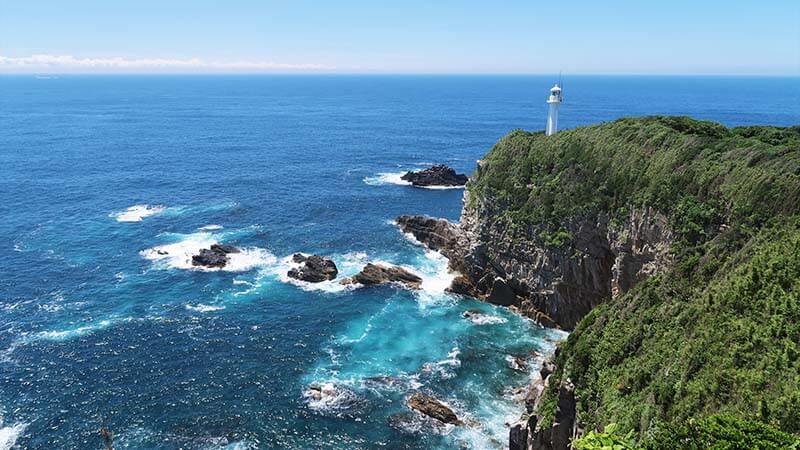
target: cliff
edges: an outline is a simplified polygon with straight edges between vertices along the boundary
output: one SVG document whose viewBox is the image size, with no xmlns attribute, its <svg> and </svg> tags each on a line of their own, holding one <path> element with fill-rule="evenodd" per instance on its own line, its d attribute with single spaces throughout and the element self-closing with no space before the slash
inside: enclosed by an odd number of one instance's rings
<svg viewBox="0 0 800 450">
<path fill-rule="evenodd" d="M 621 430 L 632 430 L 639 443 L 655 442 L 693 420 L 723 413 L 792 433 L 800 433 L 800 135 L 800 128 L 750 127 L 728 129 L 717 124 L 680 117 L 647 117 L 564 131 L 553 136 L 515 131 L 501 139 L 480 163 L 468 186 L 460 224 L 416 216 L 398 218 L 400 227 L 450 258 L 452 268 L 460 272 L 451 290 L 515 308 L 545 325 L 574 330 L 556 358 L 556 366 L 529 401 L 529 412 L 512 431 L 512 448 L 563 449 L 575 437 L 616 422 Z"/>
</svg>

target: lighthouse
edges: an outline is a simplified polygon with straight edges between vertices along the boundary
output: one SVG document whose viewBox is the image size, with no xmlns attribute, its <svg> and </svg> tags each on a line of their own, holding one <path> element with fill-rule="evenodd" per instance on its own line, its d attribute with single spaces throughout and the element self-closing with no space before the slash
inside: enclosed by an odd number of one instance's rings
<svg viewBox="0 0 800 450">
<path fill-rule="evenodd" d="M 548 136 L 556 133 L 558 128 L 558 118 L 559 110 L 562 100 L 562 91 L 558 84 L 555 84 L 550 90 L 550 95 L 547 101 L 549 106 L 546 130 L 546 135 Z"/>
</svg>

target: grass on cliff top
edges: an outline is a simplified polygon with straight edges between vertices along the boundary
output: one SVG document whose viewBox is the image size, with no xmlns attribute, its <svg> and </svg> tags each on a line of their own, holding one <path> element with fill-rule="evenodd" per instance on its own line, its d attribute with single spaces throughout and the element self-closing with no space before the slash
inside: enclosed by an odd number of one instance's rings
<svg viewBox="0 0 800 450">
<path fill-rule="evenodd" d="M 723 217 L 743 225 L 758 226 L 777 214 L 793 214 L 798 212 L 800 203 L 800 126 L 788 128 L 766 127 L 744 127 L 729 129 L 715 123 L 694 120 L 687 117 L 655 117 L 627 118 L 604 124 L 563 131 L 551 136 L 517 130 L 503 137 L 486 156 L 475 180 L 469 187 L 470 206 L 481 208 L 486 198 L 507 206 L 504 216 L 515 226 L 534 226 L 547 244 L 562 245 L 570 239 L 564 223 L 570 219 L 603 211 L 615 218 L 623 218 L 630 206 L 652 206 L 666 214 L 679 207 L 707 222 L 719 221 Z"/>
<path fill-rule="evenodd" d="M 764 423 L 788 433 L 800 434 L 800 165 L 800 128 L 751 127 L 728 129 L 717 124 L 678 117 L 653 117 L 638 119 L 623 119 L 612 123 L 566 131 L 550 137 L 516 131 L 503 138 L 491 151 L 470 188 L 470 207 L 487 208 L 487 199 L 506 208 L 503 217 L 517 226 L 533 228 L 550 246 L 570 243 L 566 225 L 572 219 L 604 213 L 617 220 L 624 219 L 631 207 L 652 207 L 668 215 L 671 227 L 679 234 L 672 248 L 674 265 L 666 272 L 638 284 L 631 291 L 594 309 L 575 329 L 559 354 L 555 372 L 540 409 L 547 427 L 555 411 L 559 383 L 569 379 L 576 387 L 579 420 L 586 430 L 616 422 L 623 431 L 633 430 L 638 442 L 663 449 L 664 433 L 678 434 L 697 421 L 721 414 L 746 423 Z M 739 430 L 748 439 L 750 427 Z"/>
</svg>

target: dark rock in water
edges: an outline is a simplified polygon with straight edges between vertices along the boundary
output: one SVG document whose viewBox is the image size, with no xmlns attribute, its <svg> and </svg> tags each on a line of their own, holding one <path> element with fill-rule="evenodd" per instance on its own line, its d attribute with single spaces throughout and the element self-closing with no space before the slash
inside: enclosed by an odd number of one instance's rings
<svg viewBox="0 0 800 450">
<path fill-rule="evenodd" d="M 458 174 L 451 168 L 445 165 L 435 165 L 430 168 L 416 172 L 408 172 L 401 177 L 401 179 L 411 182 L 413 186 L 465 186 L 469 178 L 463 174 Z"/>
<path fill-rule="evenodd" d="M 234 246 L 226 244 L 212 244 L 210 248 L 212 251 L 219 252 L 227 254 L 232 253 L 240 253 L 240 250 Z"/>
<path fill-rule="evenodd" d="M 224 244 L 212 244 L 209 249 L 201 249 L 199 255 L 192 255 L 192 265 L 216 268 L 222 268 L 228 263 L 229 259 L 228 254 L 233 253 L 240 253 L 239 249 L 233 246 Z"/>
<path fill-rule="evenodd" d="M 408 399 L 407 403 L 409 407 L 427 416 L 435 419 L 443 423 L 457 425 L 461 425 L 464 423 L 458 417 L 453 410 L 434 398 L 422 393 L 415 393 Z"/>
<path fill-rule="evenodd" d="M 312 255 L 307 257 L 298 253 L 293 256 L 293 262 L 303 264 L 299 267 L 289 270 L 287 275 L 292 278 L 308 282 L 315 283 L 334 279 L 338 274 L 338 270 L 334 262 L 330 259 L 316 255 Z"/>
<path fill-rule="evenodd" d="M 390 283 L 400 283 L 412 289 L 420 289 L 422 281 L 421 278 L 405 269 L 395 266 L 388 267 L 376 264 L 368 263 L 361 271 L 353 277 L 342 281 L 342 284 L 348 284 L 357 283 L 366 286 Z"/>
<path fill-rule="evenodd" d="M 517 356 L 513 356 L 509 355 L 506 359 L 509 368 L 513 370 L 522 372 L 526 371 L 527 367 L 527 362 L 523 357 Z"/>
</svg>

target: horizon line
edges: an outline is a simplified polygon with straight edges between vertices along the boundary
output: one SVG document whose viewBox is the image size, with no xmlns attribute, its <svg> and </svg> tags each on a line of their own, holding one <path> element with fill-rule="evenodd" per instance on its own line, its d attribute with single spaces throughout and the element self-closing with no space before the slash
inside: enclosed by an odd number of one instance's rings
<svg viewBox="0 0 800 450">
<path fill-rule="evenodd" d="M 0 71 L 0 76 L 64 77 L 75 76 L 221 76 L 386 76 L 510 76 L 567 76 L 571 77 L 592 76 L 638 76 L 645 77 L 649 76 L 662 77 L 762 77 L 785 78 L 800 78 L 800 73 L 769 73 L 757 72 L 749 73 L 727 72 L 715 72 L 711 73 L 701 72 L 586 72 L 567 74 L 556 72 L 426 72 L 354 71 L 277 71 L 269 72 L 225 71 L 147 72 L 143 71 L 119 72 L 110 71 L 84 72 L 8 72 Z"/>
</svg>

